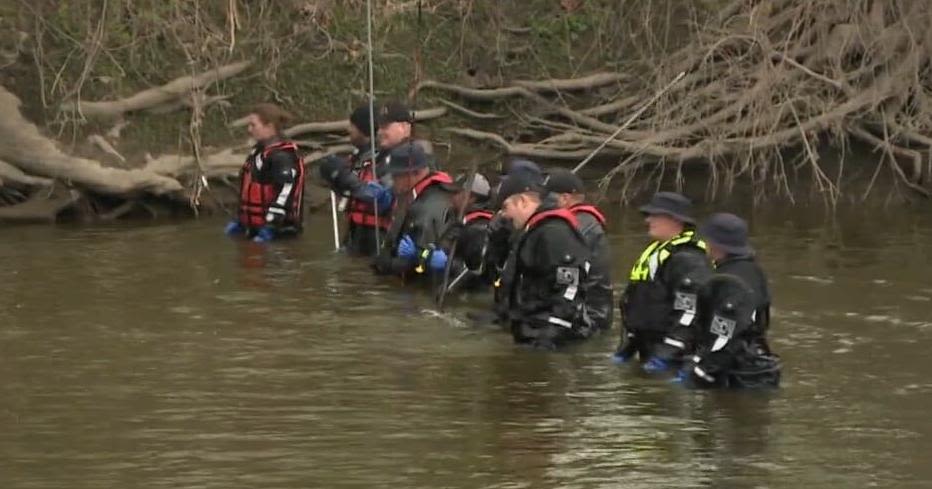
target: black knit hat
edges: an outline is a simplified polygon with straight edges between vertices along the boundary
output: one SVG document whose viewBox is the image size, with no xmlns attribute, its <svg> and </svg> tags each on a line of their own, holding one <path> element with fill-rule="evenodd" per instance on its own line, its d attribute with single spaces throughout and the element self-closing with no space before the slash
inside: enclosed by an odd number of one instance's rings
<svg viewBox="0 0 932 489">
<path fill-rule="evenodd" d="M 369 103 L 356 108 L 351 114 L 349 119 L 351 124 L 363 134 L 367 135 L 370 134 L 371 115 Z M 375 128 L 376 132 L 378 132 L 378 126 L 376 123 Z M 379 110 L 377 105 L 373 108 L 377 111 Z"/>
</svg>

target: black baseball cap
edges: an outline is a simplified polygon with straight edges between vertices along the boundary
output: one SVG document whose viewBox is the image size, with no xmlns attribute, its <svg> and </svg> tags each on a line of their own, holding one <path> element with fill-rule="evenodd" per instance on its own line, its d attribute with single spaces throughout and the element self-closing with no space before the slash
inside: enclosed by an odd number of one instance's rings
<svg viewBox="0 0 932 489">
<path fill-rule="evenodd" d="M 544 185 L 549 192 L 563 194 L 581 194 L 585 193 L 585 188 L 582 179 L 574 173 L 568 169 L 562 168 L 556 168 L 550 170 L 544 180 Z"/>
<path fill-rule="evenodd" d="M 391 150 L 386 160 L 388 172 L 392 174 L 408 173 L 424 169 L 429 167 L 430 158 L 421 145 L 411 142 L 405 142 Z"/>
<path fill-rule="evenodd" d="M 381 126 L 396 122 L 403 122 L 412 123 L 414 119 L 411 111 L 406 104 L 398 101 L 392 101 L 387 103 L 379 109 L 378 124 Z"/>
<path fill-rule="evenodd" d="M 499 207 L 511 196 L 527 192 L 535 192 L 543 194 L 546 190 L 543 185 L 543 180 L 541 175 L 525 171 L 521 171 L 505 176 L 501 181 L 496 198 L 497 207 Z"/>
<path fill-rule="evenodd" d="M 540 174 L 542 173 L 540 166 L 536 162 L 521 158 L 515 158 L 506 161 L 502 168 L 502 175 L 507 175 L 518 172 L 525 171 Z"/>
</svg>

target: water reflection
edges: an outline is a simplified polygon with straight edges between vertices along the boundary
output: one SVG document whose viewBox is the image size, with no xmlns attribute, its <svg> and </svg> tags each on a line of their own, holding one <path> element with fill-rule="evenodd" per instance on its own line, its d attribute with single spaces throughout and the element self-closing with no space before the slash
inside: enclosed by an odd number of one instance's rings
<svg viewBox="0 0 932 489">
<path fill-rule="evenodd" d="M 932 447 L 928 414 L 932 385 L 924 376 L 931 364 L 925 348 L 932 333 L 927 312 L 932 292 L 924 265 L 932 250 L 932 222 L 922 216 L 855 214 L 829 224 L 805 210 L 764 209 L 754 218 L 755 243 L 772 278 L 776 299 L 775 344 L 786 364 L 784 389 L 771 395 L 686 391 L 605 360 L 617 340 L 617 331 L 564 353 L 548 354 L 515 348 L 506 334 L 466 318 L 482 298 L 456 302 L 441 316 L 427 295 L 372 276 L 366 265 L 332 253 L 328 240 L 303 239 L 266 246 L 218 238 L 219 222 L 192 222 L 93 228 L 41 227 L 0 229 L 0 420 L 0 480 L 3 488 L 132 487 L 549 487 L 923 487 L 932 477 L 926 455 Z M 639 216 L 619 213 L 611 224 L 619 278 L 644 240 Z M 325 216 L 315 216 L 310 229 L 323 228 Z"/>
</svg>

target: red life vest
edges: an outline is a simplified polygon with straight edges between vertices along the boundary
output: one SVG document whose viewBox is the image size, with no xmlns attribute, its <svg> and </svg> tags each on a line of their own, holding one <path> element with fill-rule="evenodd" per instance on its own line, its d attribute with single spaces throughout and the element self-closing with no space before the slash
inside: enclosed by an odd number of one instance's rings
<svg viewBox="0 0 932 489">
<path fill-rule="evenodd" d="M 378 227 L 386 231 L 391 226 L 391 209 L 376 209 L 373 204 L 361 201 L 357 199 L 353 199 L 349 204 L 348 218 L 352 224 L 370 227 Z M 364 163 L 358 175 L 359 180 L 365 185 L 370 182 L 376 181 L 373 161 L 369 160 Z M 378 219 L 376 216 L 376 211 L 378 211 Z"/>
<path fill-rule="evenodd" d="M 592 205 L 586 204 L 580 204 L 573 206 L 569 209 L 572 213 L 577 214 L 581 212 L 587 213 L 591 215 L 601 224 L 603 228 L 607 226 L 607 221 L 605 217 L 598 208 Z"/>
<path fill-rule="evenodd" d="M 495 216 L 492 212 L 485 210 L 477 210 L 465 214 L 463 220 L 463 224 L 468 224 L 476 220 L 481 219 L 491 220 Z"/>
<path fill-rule="evenodd" d="M 540 212 L 532 216 L 526 224 L 525 231 L 529 231 L 545 220 L 551 218 L 559 218 L 565 220 L 575 231 L 579 226 L 578 220 L 573 212 L 562 208 L 558 209 L 553 209 Z"/>
<path fill-rule="evenodd" d="M 453 180 L 447 173 L 438 171 L 430 174 L 415 185 L 412 191 L 413 199 L 417 199 L 427 188 L 435 184 L 452 184 Z"/>
<path fill-rule="evenodd" d="M 241 171 L 239 222 L 245 227 L 253 229 L 261 228 L 267 224 L 266 217 L 270 208 L 277 200 L 281 191 L 276 183 L 272 182 L 263 183 L 259 181 L 258 174 L 261 170 L 257 166 L 257 160 L 265 161 L 273 151 L 285 151 L 292 152 L 297 159 L 295 180 L 293 186 L 291 201 L 287 206 L 283 225 L 288 226 L 301 227 L 303 213 L 304 165 L 296 144 L 288 141 L 278 141 L 262 149 L 261 153 L 249 155 Z"/>
</svg>

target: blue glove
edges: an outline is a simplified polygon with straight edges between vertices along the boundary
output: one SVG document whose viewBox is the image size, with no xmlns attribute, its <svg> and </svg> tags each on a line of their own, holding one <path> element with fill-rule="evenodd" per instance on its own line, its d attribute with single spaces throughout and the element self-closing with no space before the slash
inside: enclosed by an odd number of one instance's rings
<svg viewBox="0 0 932 489">
<path fill-rule="evenodd" d="M 415 260 L 417 256 L 417 248 L 411 236 L 406 234 L 402 238 L 398 245 L 397 254 L 398 257 L 410 260 Z"/>
<path fill-rule="evenodd" d="M 373 200 L 380 211 L 380 213 L 385 214 L 381 211 L 386 211 L 391 208 L 393 201 L 393 195 L 391 191 L 380 184 L 376 182 L 368 182 L 366 185 L 366 191 L 371 195 Z"/>
<path fill-rule="evenodd" d="M 242 234 L 244 231 L 244 229 L 238 220 L 232 220 L 224 227 L 224 234 L 229 236 L 237 234 Z"/>
<path fill-rule="evenodd" d="M 666 361 L 658 357 L 651 357 L 642 367 L 645 372 L 650 373 L 660 373 L 665 371 L 670 368 L 670 364 Z"/>
<path fill-rule="evenodd" d="M 438 248 L 433 251 L 430 257 L 428 267 L 433 271 L 441 271 L 445 270 L 448 261 L 448 257 L 444 250 Z"/>
<path fill-rule="evenodd" d="M 689 377 L 689 373 L 686 368 L 678 370 L 676 376 L 669 380 L 671 383 L 675 383 L 680 384 L 686 383 Z"/>
<path fill-rule="evenodd" d="M 627 363 L 631 360 L 632 354 L 616 352 L 610 356 L 612 363 L 619 365 Z"/>
<path fill-rule="evenodd" d="M 272 228 L 268 227 L 262 227 L 253 238 L 253 241 L 259 243 L 266 243 L 274 240 L 275 236 L 275 232 Z"/>
</svg>

